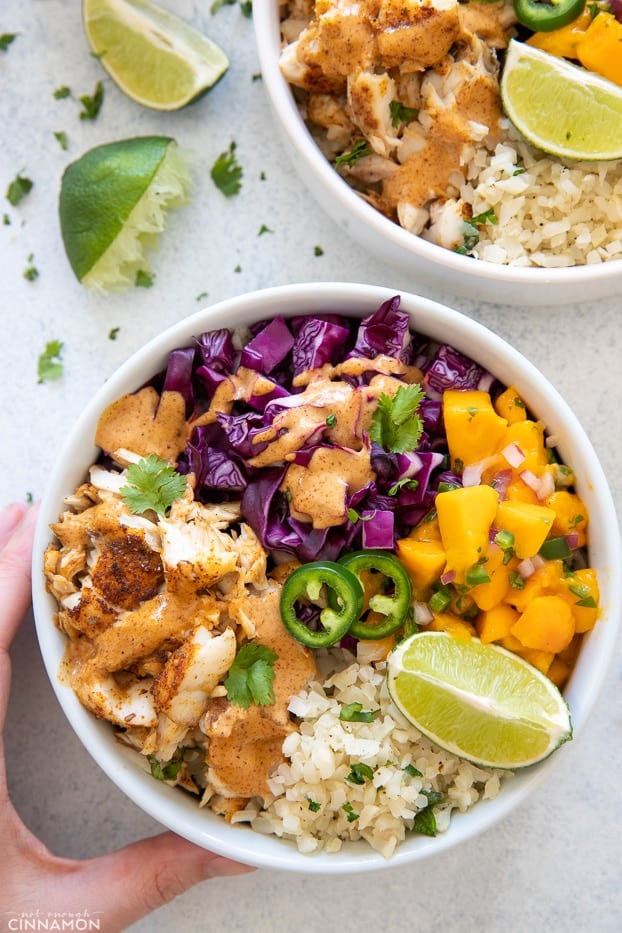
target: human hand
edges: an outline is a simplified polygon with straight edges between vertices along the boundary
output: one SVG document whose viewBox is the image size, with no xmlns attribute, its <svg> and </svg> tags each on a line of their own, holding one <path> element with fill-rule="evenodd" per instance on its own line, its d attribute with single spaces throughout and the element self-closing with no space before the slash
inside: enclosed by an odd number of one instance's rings
<svg viewBox="0 0 622 933">
<path fill-rule="evenodd" d="M 81 861 L 54 856 L 24 825 L 9 799 L 6 778 L 4 744 L 2 736 L 7 709 L 10 683 L 10 661 L 8 649 L 30 602 L 30 576 L 32 544 L 38 507 L 13 504 L 0 511 L 0 848 L 4 868 L 0 876 L 0 912 L 10 916 L 57 915 L 73 911 L 99 920 L 98 929 L 107 933 L 118 933 L 152 911 L 162 906 L 200 881 L 210 878 L 244 873 L 253 869 L 204 850 L 170 832 L 137 842 L 110 854 Z"/>
</svg>

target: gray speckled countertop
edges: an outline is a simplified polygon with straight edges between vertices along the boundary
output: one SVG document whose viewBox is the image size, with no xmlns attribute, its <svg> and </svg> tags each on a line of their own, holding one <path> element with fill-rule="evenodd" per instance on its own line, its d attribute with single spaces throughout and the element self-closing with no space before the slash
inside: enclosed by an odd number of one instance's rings
<svg viewBox="0 0 622 933">
<path fill-rule="evenodd" d="M 92 393 L 138 346 L 174 321 L 208 303 L 261 287 L 298 281 L 346 280 L 376 283 L 429 295 L 429 291 L 365 254 L 319 210 L 301 186 L 275 135 L 261 84 L 251 25 L 235 4 L 210 15 L 210 0 L 172 0 L 168 5 L 209 32 L 231 54 L 231 70 L 213 92 L 189 109 L 168 116 L 147 111 L 127 100 L 105 76 L 105 100 L 97 121 L 79 121 L 76 97 L 92 92 L 103 71 L 86 49 L 78 0 L 3 0 L 0 9 L 0 32 L 20 33 L 7 53 L 0 52 L 0 194 L 19 170 L 36 182 L 32 191 L 17 209 L 2 201 L 11 225 L 0 225 L 0 312 L 2 317 L 0 503 L 41 496 L 59 444 Z M 175 930 L 330 931 L 388 930 L 457 933 L 563 933 L 575 929 L 614 933 L 622 925 L 621 832 L 622 721 L 620 711 L 620 658 L 618 652 L 591 720 L 566 755 L 565 768 L 553 773 L 517 811 L 481 836 L 415 866 L 355 877 L 290 876 L 268 871 L 199 886 L 132 929 L 146 933 Z M 94 296 L 77 284 L 66 261 L 57 222 L 58 185 L 65 165 L 96 143 L 147 133 L 172 134 L 191 154 L 195 191 L 191 206 L 172 214 L 154 262 L 155 286 L 109 297 Z M 6 743 L 14 801 L 27 824 L 56 852 L 70 856 L 92 856 L 158 830 L 158 826 L 119 792 L 86 753 L 64 719 L 43 670 L 31 619 L 20 630 L 13 652 L 14 674 Z M 620 413 L 622 337 L 620 298 L 565 307 L 516 308 L 480 304 L 437 292 L 434 296 L 484 323 L 528 355 L 568 400 L 588 432 L 608 475 L 619 512 L 622 501 Z M 234 140 L 245 172 L 240 196 L 226 200 L 208 178 L 212 162 Z M 64 376 L 55 383 L 37 384 L 37 356 L 53 338 L 64 342 Z M 22 275 L 31 257 L 41 275 L 30 283 Z M 55 101 L 53 91 L 69 84 L 75 97 Z M 63 152 L 53 133 L 66 131 L 70 148 Z M 107 339 L 111 328 L 119 328 L 116 340 Z M 271 232 L 257 236 L 263 224 Z"/>
</svg>

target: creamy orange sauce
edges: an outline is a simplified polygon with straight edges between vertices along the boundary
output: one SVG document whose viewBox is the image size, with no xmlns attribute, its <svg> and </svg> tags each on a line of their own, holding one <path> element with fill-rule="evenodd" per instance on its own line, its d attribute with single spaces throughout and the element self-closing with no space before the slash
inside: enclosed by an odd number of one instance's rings
<svg viewBox="0 0 622 933">
<path fill-rule="evenodd" d="M 359 451 L 335 447 L 319 447 L 313 454 L 308 464 L 304 467 L 293 464 L 288 468 L 281 487 L 290 497 L 290 511 L 293 517 L 299 520 L 312 523 L 318 529 L 342 525 L 346 518 L 346 496 L 362 489 L 374 476 L 371 466 L 369 448 L 364 448 Z"/>
<path fill-rule="evenodd" d="M 120 449 L 128 450 L 141 456 L 147 456 L 152 453 L 167 461 L 174 461 L 185 448 L 187 439 L 185 402 L 180 393 L 167 391 L 160 396 L 153 387 L 146 387 L 136 393 L 124 395 L 107 407 L 100 417 L 95 434 L 95 443 L 106 452 L 111 454 Z"/>
</svg>

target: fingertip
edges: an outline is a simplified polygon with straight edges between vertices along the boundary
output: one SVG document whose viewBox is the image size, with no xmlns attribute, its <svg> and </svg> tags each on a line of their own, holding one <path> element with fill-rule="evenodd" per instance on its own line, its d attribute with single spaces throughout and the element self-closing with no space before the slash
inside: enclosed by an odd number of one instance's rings
<svg viewBox="0 0 622 933">
<path fill-rule="evenodd" d="M 201 869 L 204 873 L 204 880 L 217 877 L 227 877 L 240 875 L 250 873 L 256 871 L 255 867 L 231 860 L 225 857 L 206 852 L 201 864 Z"/>
</svg>

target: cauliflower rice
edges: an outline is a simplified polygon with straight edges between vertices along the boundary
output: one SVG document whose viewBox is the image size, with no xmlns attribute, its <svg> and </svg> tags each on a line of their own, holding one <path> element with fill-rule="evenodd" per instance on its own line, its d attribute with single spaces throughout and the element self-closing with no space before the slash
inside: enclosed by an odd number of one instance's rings
<svg viewBox="0 0 622 933">
<path fill-rule="evenodd" d="M 286 760 L 268 781 L 274 798 L 262 809 L 258 800 L 232 815 L 232 823 L 249 822 L 256 831 L 294 840 L 300 852 L 309 854 L 322 850 L 331 853 L 339 851 L 346 840 L 364 840 L 387 859 L 412 830 L 415 818 L 420 811 L 433 810 L 436 833 L 447 830 L 453 810 L 464 812 L 478 801 L 494 798 L 511 772 L 479 767 L 438 748 L 407 721 L 392 703 L 386 687 L 386 662 L 359 661 L 347 650 L 335 649 L 318 654 L 317 663 L 325 682 L 313 681 L 290 702 L 289 711 L 299 719 L 299 732 L 292 732 L 282 745 Z M 372 723 L 342 722 L 339 715 L 343 705 L 359 702 L 364 710 L 378 711 Z M 349 780 L 353 767 L 362 763 L 372 769 L 373 777 L 357 783 Z M 369 648 L 361 645 L 358 653 L 364 657 Z"/>
</svg>

